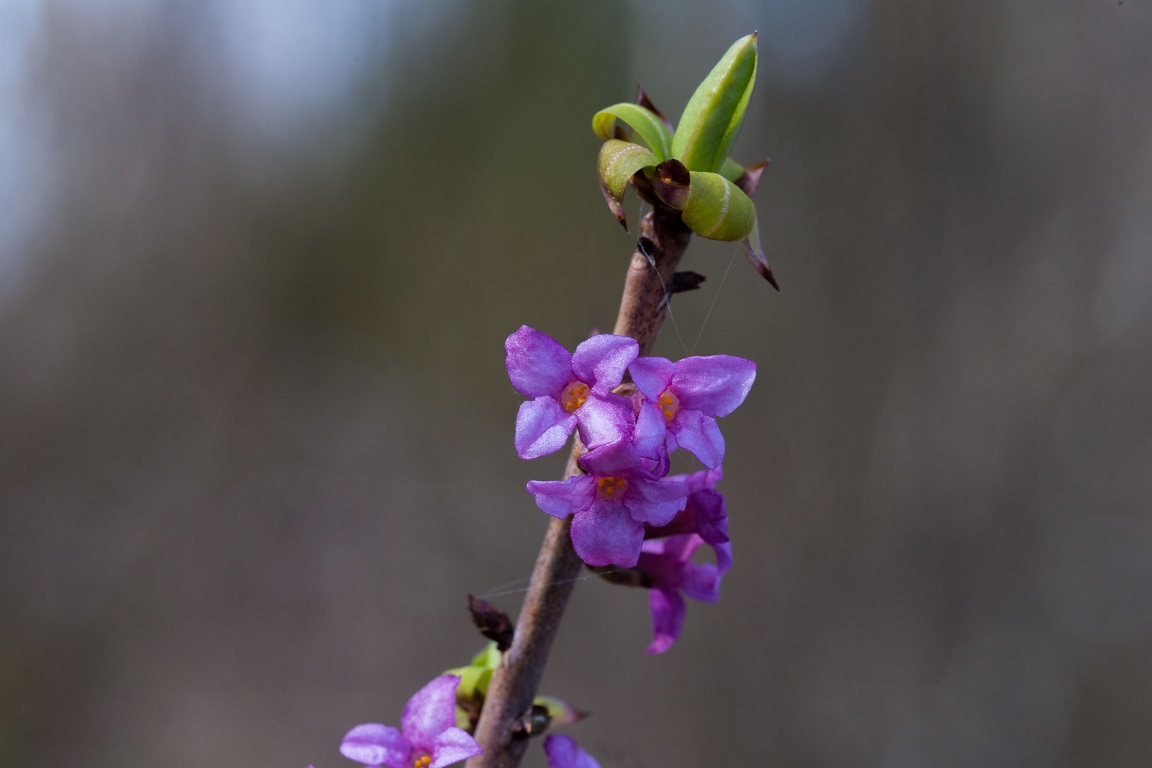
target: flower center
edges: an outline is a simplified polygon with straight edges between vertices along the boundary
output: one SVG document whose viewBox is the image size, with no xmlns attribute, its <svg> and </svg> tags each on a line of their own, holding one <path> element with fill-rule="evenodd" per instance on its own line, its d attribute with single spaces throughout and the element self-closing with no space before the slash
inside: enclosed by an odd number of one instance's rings
<svg viewBox="0 0 1152 768">
<path fill-rule="evenodd" d="M 628 487 L 628 482 L 626 478 L 620 477 L 605 477 L 597 479 L 597 490 L 602 499 L 609 500 L 615 500 L 620 498 L 626 491 Z"/>
<path fill-rule="evenodd" d="M 590 391 L 588 386 L 582 382 L 577 380 L 568 384 L 562 392 L 560 401 L 565 410 L 570 413 L 574 412 L 584 404 L 588 397 Z"/>
<path fill-rule="evenodd" d="M 680 408 L 680 402 L 678 397 L 670 390 L 665 390 L 659 397 L 657 401 L 658 406 L 667 421 L 673 420 L 677 414 Z"/>
<path fill-rule="evenodd" d="M 432 761 L 432 757 L 425 753 L 420 753 L 412 757 L 412 768 L 428 768 Z"/>
</svg>

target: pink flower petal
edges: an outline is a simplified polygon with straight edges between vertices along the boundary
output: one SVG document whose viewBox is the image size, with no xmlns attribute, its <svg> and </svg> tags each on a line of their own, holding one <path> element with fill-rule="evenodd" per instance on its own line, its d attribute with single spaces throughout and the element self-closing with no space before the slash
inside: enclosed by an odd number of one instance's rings
<svg viewBox="0 0 1152 768">
<path fill-rule="evenodd" d="M 682 567 L 680 586 L 684 594 L 692 599 L 704 602 L 718 602 L 721 578 L 717 566 L 710 564 L 697 564 L 689 562 Z"/>
<path fill-rule="evenodd" d="M 671 522 L 679 511 L 683 510 L 687 499 L 687 488 L 684 484 L 668 480 L 652 480 L 641 477 L 635 477 L 629 480 L 629 488 L 623 500 L 634 520 L 641 523 L 648 523 L 654 526 L 662 526 Z"/>
<path fill-rule="evenodd" d="M 701 411 L 708 416 L 719 417 L 727 416 L 744 401 L 755 379 L 756 367 L 754 362 L 742 358 L 725 355 L 684 358 L 675 364 L 676 372 L 670 386 L 679 399 L 681 408 Z"/>
<path fill-rule="evenodd" d="M 648 399 L 653 400 L 659 397 L 670 384 L 676 371 L 676 365 L 666 358 L 658 357 L 640 357 L 629 366 L 629 372 L 635 384 Z"/>
<path fill-rule="evenodd" d="M 649 654 L 661 654 L 670 648 L 678 637 L 681 631 L 685 614 L 685 604 L 679 594 L 674 591 L 651 589 L 649 593 L 650 612 L 653 624 L 654 639 L 645 651 Z"/>
<path fill-rule="evenodd" d="M 518 456 L 523 459 L 531 459 L 550 454 L 564 447 L 577 421 L 575 415 L 567 413 L 555 399 L 548 397 L 541 397 L 522 403 L 518 411 L 515 430 L 514 443 Z"/>
<path fill-rule="evenodd" d="M 588 452 L 581 457 L 579 465 L 593 476 L 601 478 L 606 477 L 631 476 L 644 470 L 641 459 L 635 448 L 630 442 L 622 440 L 604 445 Z"/>
<path fill-rule="evenodd" d="M 577 378 L 590 385 L 599 393 L 606 393 L 620 384 L 628 367 L 636 358 L 639 352 L 639 345 L 635 339 L 607 334 L 601 334 L 582 342 L 577 348 L 571 359 L 571 367 Z"/>
<path fill-rule="evenodd" d="M 634 417 L 631 401 L 623 396 L 612 394 L 598 395 L 592 394 L 575 413 L 581 439 L 589 449 L 628 439 L 633 430 Z"/>
<path fill-rule="evenodd" d="M 429 752 L 433 759 L 429 768 L 441 768 L 462 761 L 479 754 L 483 751 L 473 737 L 463 730 L 457 727 L 451 727 L 438 735 L 432 748 Z"/>
<path fill-rule="evenodd" d="M 679 446 L 692 453 L 706 466 L 713 469 L 721 465 L 725 452 L 725 441 L 715 419 L 697 410 L 681 410 L 674 421 L 670 424 L 670 430 Z"/>
<path fill-rule="evenodd" d="M 460 677 L 453 675 L 442 675 L 433 679 L 410 698 L 403 711 L 401 723 L 404 735 L 412 742 L 413 747 L 431 753 L 437 737 L 446 730 L 455 726 L 455 696 Z"/>
<path fill-rule="evenodd" d="M 396 728 L 379 724 L 370 723 L 356 726 L 346 734 L 340 746 L 340 753 L 350 759 L 371 766 L 385 765 L 389 768 L 408 768 L 408 763 L 411 752 L 411 742 Z"/>
<path fill-rule="evenodd" d="M 579 475 L 564 481 L 528 481 L 527 491 L 532 494 L 541 510 L 561 520 L 586 509 L 595 501 L 595 479 L 586 475 Z"/>
<path fill-rule="evenodd" d="M 586 752 L 578 746 L 574 739 L 566 735 L 560 734 L 550 734 L 544 741 L 544 750 L 548 758 L 549 768 L 601 768 L 599 763 Z"/>
<path fill-rule="evenodd" d="M 577 553 L 585 563 L 594 566 L 617 565 L 630 568 L 636 564 L 643 541 L 644 529 L 642 523 L 636 522 L 623 504 L 598 500 L 588 509 L 574 516 L 571 528 L 571 539 Z"/>
<path fill-rule="evenodd" d="M 556 396 L 574 378 L 571 354 L 552 337 L 523 325 L 519 330 L 510 335 L 505 342 L 507 371 L 513 385 L 519 392 L 529 397 Z"/>
</svg>

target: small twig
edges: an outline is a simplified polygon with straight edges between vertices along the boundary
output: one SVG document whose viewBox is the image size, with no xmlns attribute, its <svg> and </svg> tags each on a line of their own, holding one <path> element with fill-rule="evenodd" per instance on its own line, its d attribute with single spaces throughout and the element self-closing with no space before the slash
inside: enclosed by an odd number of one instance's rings
<svg viewBox="0 0 1152 768">
<path fill-rule="evenodd" d="M 559 624 L 582 564 L 570 543 L 570 520 L 552 520 L 547 530 L 516 627 L 512 645 L 492 677 L 475 735 L 485 753 L 467 761 L 468 768 L 517 768 L 529 740 L 523 737 L 523 724 L 529 716 Z M 638 340 L 641 356 L 650 353 L 663 324 L 669 296 L 674 292 L 674 274 L 692 236 L 676 212 L 659 204 L 641 220 L 641 237 L 647 241 L 633 253 L 626 277 L 619 315 L 613 333 Z M 576 462 L 584 449 L 577 438 L 563 477 L 573 477 L 581 471 Z"/>
</svg>

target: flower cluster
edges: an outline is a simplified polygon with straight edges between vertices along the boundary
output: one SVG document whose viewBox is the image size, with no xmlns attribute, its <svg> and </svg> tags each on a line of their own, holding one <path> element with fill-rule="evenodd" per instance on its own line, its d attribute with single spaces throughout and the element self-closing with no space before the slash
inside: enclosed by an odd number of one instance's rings
<svg viewBox="0 0 1152 768">
<path fill-rule="evenodd" d="M 463 717 L 459 706 L 462 693 L 462 675 L 446 673 L 436 677 L 410 698 L 403 711 L 400 729 L 376 723 L 361 724 L 353 728 L 345 735 L 340 746 L 341 755 L 371 768 L 444 768 L 483 753 L 470 731 L 457 726 Z M 551 768 L 600 768 L 598 762 L 581 749 L 571 737 L 553 734 L 545 738 L 544 747 Z M 573 723 L 584 716 L 565 702 L 541 696 L 538 701 L 545 705 L 552 725 Z M 471 666 L 460 669 L 465 672 L 479 671 L 494 650 L 492 646 L 475 658 Z"/>
<path fill-rule="evenodd" d="M 655 637 L 648 652 L 661 653 L 677 638 L 684 614 L 682 593 L 699 600 L 716 601 L 721 576 L 732 566 L 725 501 L 716 488 L 726 447 L 716 419 L 728 415 L 744 401 L 755 378 L 755 363 L 733 356 L 688 357 L 677 362 L 658 357 L 638 357 L 639 345 L 630 338 L 600 334 L 581 343 L 574 354 L 542 332 L 523 326 L 506 340 L 507 369 L 514 388 L 531 399 L 522 403 L 516 420 L 515 445 L 519 457 L 529 460 L 563 448 L 574 429 L 587 450 L 577 461 L 582 473 L 562 481 L 529 481 L 527 488 L 542 511 L 559 519 L 571 518 L 571 538 L 575 551 L 588 566 L 634 569 L 638 583 L 648 587 Z M 683 448 L 702 462 L 708 469 L 688 476 L 668 476 L 670 452 Z M 713 548 L 716 564 L 695 564 L 691 558 L 702 543 Z M 628 373 L 635 387 L 620 387 Z"/>
</svg>

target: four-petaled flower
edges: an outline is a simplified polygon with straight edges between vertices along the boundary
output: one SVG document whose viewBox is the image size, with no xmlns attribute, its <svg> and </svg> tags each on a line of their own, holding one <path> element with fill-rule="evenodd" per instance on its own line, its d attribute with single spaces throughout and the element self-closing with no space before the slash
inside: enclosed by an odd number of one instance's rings
<svg viewBox="0 0 1152 768">
<path fill-rule="evenodd" d="M 658 527 L 669 524 L 685 504 L 689 489 L 684 484 L 673 480 L 653 478 L 645 468 L 646 463 L 632 442 L 618 441 L 590 451 L 580 458 L 580 465 L 587 473 L 561 481 L 529 481 L 527 488 L 543 511 L 562 520 L 572 514 L 571 539 L 577 553 L 585 563 L 595 566 L 618 565 L 626 568 L 636 565 L 644 537 L 645 524 Z"/>
<path fill-rule="evenodd" d="M 665 358 L 647 357 L 636 359 L 628 369 L 637 387 L 648 400 L 644 407 L 658 410 L 667 421 L 669 453 L 678 446 L 688 450 L 710 469 L 718 468 L 723 460 L 725 444 L 715 419 L 729 414 L 744 401 L 756 377 L 755 362 L 734 356 L 718 355 L 706 357 L 689 357 L 674 363 Z"/>
<path fill-rule="evenodd" d="M 402 730 L 375 723 L 357 725 L 345 735 L 339 751 L 346 757 L 374 768 L 440 768 L 465 760 L 482 752 L 474 738 L 455 725 L 456 690 L 461 678 L 454 675 L 442 675 L 434 679 L 413 695 L 404 708 L 401 720 Z"/>
<path fill-rule="evenodd" d="M 668 650 L 678 637 L 682 628 L 686 608 L 681 592 L 697 600 L 711 602 L 718 600 L 720 583 L 724 570 L 711 563 L 698 564 L 691 561 L 692 555 L 704 541 L 698 534 L 684 534 L 661 539 L 652 539 L 644 542 L 637 567 L 649 585 L 649 603 L 653 627 L 653 640 L 645 652 L 651 654 L 658 654 Z M 729 554 L 727 565 L 732 564 Z"/>
<path fill-rule="evenodd" d="M 722 478 L 722 470 L 718 468 L 714 470 L 706 470 L 687 475 L 678 475 L 667 478 L 686 484 L 689 495 L 684 509 L 667 525 L 660 527 L 646 526 L 645 539 L 654 539 L 690 533 L 695 533 L 713 549 L 717 567 L 722 574 L 730 570 L 732 563 L 731 546 L 728 531 L 728 518 L 725 496 L 714 488 Z"/>
<path fill-rule="evenodd" d="M 515 433 L 515 447 L 520 458 L 529 459 L 553 453 L 564 446 L 574 427 L 578 427 L 585 445 L 591 447 L 621 439 L 632 426 L 631 405 L 626 398 L 610 392 L 621 383 L 628 366 L 638 355 L 639 347 L 634 339 L 606 334 L 597 335 L 581 343 L 573 355 L 550 336 L 523 325 L 505 341 L 506 367 L 513 386 L 523 395 L 532 398 L 521 405 L 517 417 Z"/>
<path fill-rule="evenodd" d="M 558 734 L 551 734 L 544 740 L 544 749 L 547 756 L 550 768 L 600 768 L 600 764 L 579 746 L 574 739 L 566 735 Z"/>
</svg>

